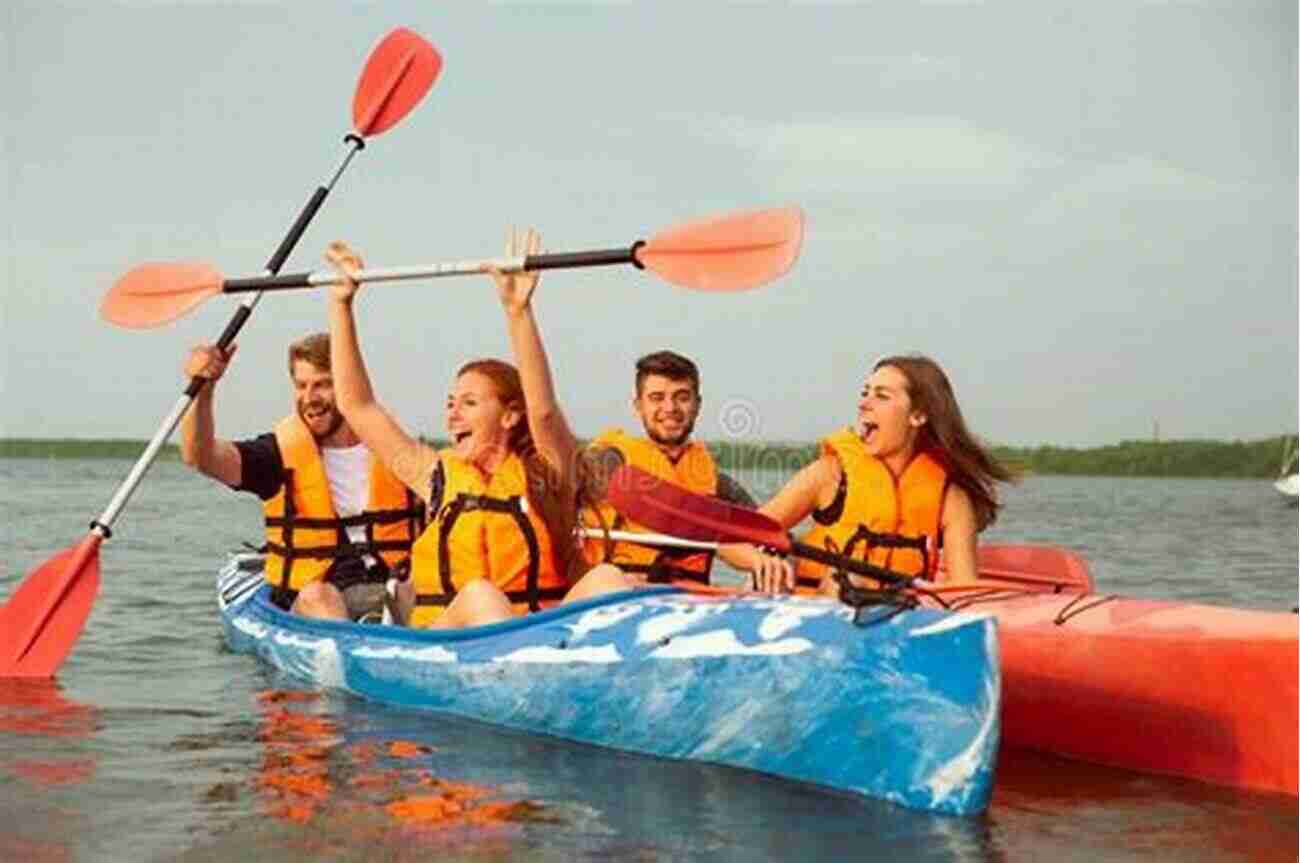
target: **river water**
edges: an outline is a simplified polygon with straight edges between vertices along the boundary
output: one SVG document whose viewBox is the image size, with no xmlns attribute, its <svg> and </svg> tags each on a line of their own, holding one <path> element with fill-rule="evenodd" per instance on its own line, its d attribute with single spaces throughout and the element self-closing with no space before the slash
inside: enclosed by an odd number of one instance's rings
<svg viewBox="0 0 1300 863">
<path fill-rule="evenodd" d="M 85 632 L 54 683 L 41 685 L 0 682 L 0 860 L 691 860 L 907 859 L 912 860 L 1294 860 L 1298 848 L 1297 800 L 1086 765 L 1026 752 L 1004 751 L 992 807 L 984 817 L 964 819 L 921 814 L 724 768 L 666 762 L 513 733 L 431 714 L 393 709 L 337 694 L 304 690 L 223 646 L 212 579 L 226 552 L 259 537 L 260 509 L 253 499 L 226 491 L 171 462 L 154 466 L 102 550 L 103 584 Z M 1088 559 L 1099 591 L 1287 611 L 1297 604 L 1298 516 L 1265 481 L 1033 477 L 1006 492 L 1007 507 L 985 539 L 1063 544 Z M 131 466 L 114 460 L 0 460 L 1 596 L 7 597 L 27 572 L 81 536 Z M 780 475 L 741 477 L 761 497 L 781 483 Z"/>
</svg>

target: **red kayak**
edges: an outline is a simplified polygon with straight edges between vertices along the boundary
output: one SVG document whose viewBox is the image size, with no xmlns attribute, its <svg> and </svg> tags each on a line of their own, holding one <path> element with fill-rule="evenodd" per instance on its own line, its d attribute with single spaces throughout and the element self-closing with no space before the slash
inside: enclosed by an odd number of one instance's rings
<svg viewBox="0 0 1300 863">
<path fill-rule="evenodd" d="M 1062 549 L 1044 546 L 986 545 L 979 549 L 980 582 L 974 585 L 938 587 L 927 602 L 994 615 L 999 623 L 1003 681 L 1003 739 L 1008 747 L 1028 748 L 1126 769 L 1176 775 L 1234 787 L 1297 794 L 1298 630 L 1297 615 L 1095 594 L 1085 563 Z"/>
</svg>

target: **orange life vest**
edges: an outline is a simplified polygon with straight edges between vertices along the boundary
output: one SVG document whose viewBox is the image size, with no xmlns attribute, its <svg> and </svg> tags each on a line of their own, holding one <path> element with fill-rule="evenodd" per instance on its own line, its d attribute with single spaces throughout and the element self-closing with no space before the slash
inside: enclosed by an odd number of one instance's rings
<svg viewBox="0 0 1300 863">
<path fill-rule="evenodd" d="M 284 468 L 284 482 L 278 494 L 264 502 L 266 549 L 265 578 L 270 585 L 295 594 L 304 586 L 325 576 L 337 558 L 375 554 L 391 568 L 407 558 L 424 517 L 423 503 L 372 454 L 369 481 L 369 501 L 361 514 L 340 518 L 335 510 L 325 469 L 315 438 L 296 413 L 280 421 L 273 430 Z M 365 526 L 366 541 L 354 544 L 347 535 L 347 527 Z"/>
<path fill-rule="evenodd" d="M 512 453 L 487 480 L 478 469 L 446 449 L 438 453 L 443 476 L 442 491 L 434 516 L 412 548 L 412 577 L 417 599 L 408 625 L 425 628 L 436 619 L 464 585 L 477 578 L 486 578 L 504 591 L 517 611 L 534 611 L 563 597 L 569 586 L 558 570 L 548 529 L 539 512 L 528 505 L 526 468 L 519 457 Z"/>
<path fill-rule="evenodd" d="M 718 485 L 716 465 L 707 448 L 698 442 L 690 443 L 675 462 L 669 459 L 659 447 L 649 440 L 628 435 L 620 429 L 609 429 L 598 436 L 590 445 L 591 449 L 609 448 L 617 450 L 627 464 L 643 469 L 659 478 L 699 494 L 715 495 Z M 608 542 L 602 538 L 584 540 L 584 555 L 591 566 L 609 561 L 627 572 L 646 573 L 651 581 L 663 581 L 673 578 L 684 578 L 708 584 L 713 554 L 676 549 L 657 549 L 626 542 Z M 583 524 L 587 527 L 652 533 L 649 528 L 626 519 L 606 502 L 597 506 L 599 518 L 584 509 Z"/>
<path fill-rule="evenodd" d="M 804 543 L 820 548 L 829 548 L 901 574 L 933 576 L 937 568 L 943 505 L 949 481 L 947 473 L 937 460 L 925 452 L 917 453 L 897 479 L 883 462 L 868 454 L 862 441 L 850 427 L 828 436 L 821 443 L 822 454 L 834 455 L 841 465 L 845 492 L 839 517 L 832 523 L 818 523 L 801 538 Z M 800 588 L 815 588 L 830 567 L 802 559 L 797 563 Z"/>
</svg>

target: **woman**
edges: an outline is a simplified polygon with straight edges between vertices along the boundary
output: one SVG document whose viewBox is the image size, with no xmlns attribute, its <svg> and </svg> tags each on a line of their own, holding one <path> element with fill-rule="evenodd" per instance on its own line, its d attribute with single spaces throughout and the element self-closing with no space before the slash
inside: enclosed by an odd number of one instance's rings
<svg viewBox="0 0 1300 863">
<path fill-rule="evenodd" d="M 810 545 L 837 550 L 907 576 L 935 578 L 941 549 L 949 583 L 976 580 L 976 534 L 995 521 L 999 506 L 994 483 L 1015 480 L 1015 474 L 989 454 L 967 430 L 949 380 L 937 363 L 922 355 L 890 356 L 877 362 L 863 387 L 855 424 L 822 440 L 820 457 L 797 473 L 760 511 L 789 529 L 811 514 L 815 525 L 802 540 Z M 795 572 L 789 563 L 749 545 L 737 544 L 720 548 L 720 554 L 731 566 L 752 572 L 756 588 L 771 592 L 795 588 Z M 834 595 L 838 590 L 826 566 L 799 562 L 798 581 Z M 853 577 L 859 586 L 867 580 Z"/>
<path fill-rule="evenodd" d="M 425 499 L 432 520 L 413 546 L 411 576 L 399 589 L 399 608 L 406 622 L 415 627 L 451 628 L 495 623 L 554 600 L 570 601 L 601 592 L 634 587 L 632 580 L 610 564 L 596 568 L 580 580 L 581 556 L 573 535 L 578 509 L 577 443 L 557 402 L 544 349 L 530 305 L 538 275 L 493 273 L 519 369 L 499 360 L 478 360 L 460 368 L 447 401 L 446 427 L 452 446 L 439 452 L 408 435 L 375 399 L 359 349 L 352 307 L 359 286 L 350 280 L 331 288 L 329 306 L 334 384 L 339 408 L 357 435 L 408 487 Z M 345 276 L 362 268 L 361 258 L 344 243 L 331 243 L 324 259 Z M 530 228 L 523 237 L 511 229 L 506 252 L 511 257 L 539 252 L 539 236 Z"/>
</svg>

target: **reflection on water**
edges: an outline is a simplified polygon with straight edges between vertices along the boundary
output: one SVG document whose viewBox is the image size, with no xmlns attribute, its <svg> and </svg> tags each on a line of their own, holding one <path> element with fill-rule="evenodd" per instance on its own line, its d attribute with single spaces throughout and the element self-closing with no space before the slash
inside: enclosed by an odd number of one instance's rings
<svg viewBox="0 0 1300 863">
<path fill-rule="evenodd" d="M 407 739 L 395 739 L 378 734 L 361 739 L 348 739 L 320 701 L 320 693 L 272 688 L 256 693 L 259 718 L 256 738 L 263 748 L 262 758 L 250 781 L 258 796 L 260 814 L 304 827 L 291 836 L 296 851 L 330 853 L 341 844 L 385 852 L 421 847 L 426 852 L 492 848 L 498 852 L 507 851 L 520 823 L 556 821 L 541 804 L 530 800 L 511 799 L 492 786 L 446 778 L 433 772 L 431 757 L 439 747 Z"/>
<path fill-rule="evenodd" d="M 95 757 L 76 743 L 94 733 L 99 722 L 96 708 L 67 699 L 55 680 L 0 679 L 0 777 L 0 854 L 0 860 L 59 861 L 74 859 L 67 839 L 69 832 L 78 828 L 82 820 L 75 809 L 58 804 L 62 791 L 92 779 L 98 762 Z"/>
</svg>

